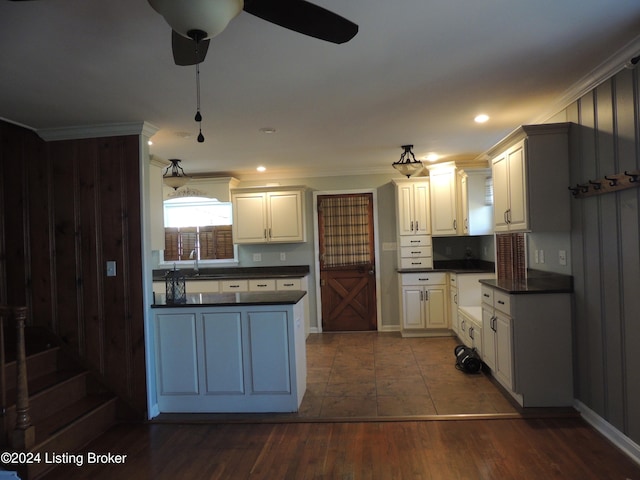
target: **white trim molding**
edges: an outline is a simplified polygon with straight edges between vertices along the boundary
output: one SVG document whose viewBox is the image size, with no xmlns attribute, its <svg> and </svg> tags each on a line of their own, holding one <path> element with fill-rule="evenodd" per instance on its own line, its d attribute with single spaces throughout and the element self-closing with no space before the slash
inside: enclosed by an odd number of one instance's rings
<svg viewBox="0 0 640 480">
<path fill-rule="evenodd" d="M 96 138 L 117 136 L 130 135 L 141 135 L 147 138 L 152 137 L 159 129 L 159 128 L 147 122 L 132 122 L 128 123 L 121 123 L 81 126 L 60 127 L 40 129 L 35 131 L 44 141 L 54 141 L 76 139 Z"/>
<path fill-rule="evenodd" d="M 615 445 L 619 449 L 640 466 L 640 446 L 584 404 L 575 398 L 574 406 L 580 413 L 584 420 Z"/>
</svg>

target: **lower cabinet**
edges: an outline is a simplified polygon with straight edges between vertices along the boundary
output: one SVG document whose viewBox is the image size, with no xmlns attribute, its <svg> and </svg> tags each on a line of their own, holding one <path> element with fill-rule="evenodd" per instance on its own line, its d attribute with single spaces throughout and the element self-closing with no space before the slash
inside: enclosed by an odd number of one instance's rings
<svg viewBox="0 0 640 480">
<path fill-rule="evenodd" d="M 306 366 L 304 324 L 302 301 L 295 305 L 239 307 L 190 307 L 161 309 L 155 316 L 156 360 L 156 376 L 159 412 L 296 412 L 306 389 Z"/>
<path fill-rule="evenodd" d="M 552 407 L 571 406 L 573 402 L 572 338 L 571 331 L 572 314 L 570 293 L 537 293 L 509 294 L 493 287 L 482 285 L 482 359 L 491 370 L 492 374 L 522 407 Z"/>
<path fill-rule="evenodd" d="M 467 346 L 476 350 L 481 357 L 483 345 L 482 342 L 483 334 L 481 321 L 479 319 L 481 307 L 459 307 L 457 311 L 457 318 L 458 330 L 457 334 L 460 339 Z"/>
<path fill-rule="evenodd" d="M 423 336 L 431 334 L 440 334 L 447 331 L 449 327 L 447 308 L 448 299 L 447 290 L 447 273 L 408 273 L 400 274 L 401 312 L 401 330 L 403 336 Z"/>
</svg>

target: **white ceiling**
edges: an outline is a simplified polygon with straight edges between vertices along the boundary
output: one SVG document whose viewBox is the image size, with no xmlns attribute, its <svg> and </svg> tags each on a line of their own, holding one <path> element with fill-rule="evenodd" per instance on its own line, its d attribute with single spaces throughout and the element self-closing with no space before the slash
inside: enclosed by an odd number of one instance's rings
<svg viewBox="0 0 640 480">
<path fill-rule="evenodd" d="M 252 178 L 258 165 L 265 165 L 268 177 L 367 172 L 391 172 L 390 164 L 401 156 L 401 145 L 411 143 L 418 158 L 433 151 L 452 159 L 474 158 L 521 124 L 539 122 L 564 107 L 581 88 L 592 85 L 603 71 L 612 73 L 640 51 L 640 0 L 318 0 L 314 2 L 359 24 L 359 34 L 345 45 L 331 44 L 278 27 L 243 12 L 210 45 L 207 58 L 201 66 L 203 131 L 207 141 L 197 144 L 195 67 L 175 66 L 170 48 L 170 28 L 145 0 L 43 0 L 20 2 L 0 1 L 0 118 L 35 129 L 146 121 L 158 127 L 150 152 L 164 159 L 180 158 L 187 173 L 231 173 L 241 178 Z M 492 117 L 485 125 L 476 125 L 472 119 L 482 111 Z M 262 127 L 275 127 L 275 134 L 260 133 Z"/>
</svg>

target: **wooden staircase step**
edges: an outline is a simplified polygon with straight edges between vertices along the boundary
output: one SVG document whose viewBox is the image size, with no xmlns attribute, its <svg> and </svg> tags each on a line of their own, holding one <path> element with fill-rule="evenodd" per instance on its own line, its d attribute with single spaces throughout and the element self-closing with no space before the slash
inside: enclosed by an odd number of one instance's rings
<svg viewBox="0 0 640 480">
<path fill-rule="evenodd" d="M 116 422 L 117 399 L 113 396 L 109 398 L 102 394 L 102 398 L 92 397 L 88 400 L 83 400 L 71 405 L 61 414 L 61 418 L 39 427 L 49 430 L 49 435 L 42 440 L 42 434 L 36 430 L 36 444 L 30 451 L 41 454 L 41 459 L 48 452 L 50 456 L 54 453 L 71 453 L 79 450 L 113 426 Z M 27 465 L 14 466 L 23 480 L 32 480 L 40 477 L 57 466 L 56 464 L 35 463 Z"/>
<path fill-rule="evenodd" d="M 27 371 L 30 378 L 38 377 L 56 371 L 59 367 L 59 359 L 60 351 L 59 347 L 53 347 L 48 349 L 32 353 L 26 357 L 27 365 Z M 14 360 L 5 364 L 5 372 L 7 385 L 15 385 L 16 381 L 16 362 Z"/>
</svg>

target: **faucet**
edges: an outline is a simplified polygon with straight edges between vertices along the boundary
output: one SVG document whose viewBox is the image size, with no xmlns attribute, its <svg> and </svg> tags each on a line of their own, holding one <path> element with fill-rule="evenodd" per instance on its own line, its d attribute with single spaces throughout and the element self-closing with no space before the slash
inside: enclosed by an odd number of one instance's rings
<svg viewBox="0 0 640 480">
<path fill-rule="evenodd" d="M 199 275 L 199 271 L 198 256 L 196 250 L 194 250 L 196 249 L 192 250 L 189 257 L 190 259 L 194 259 L 194 273 L 196 276 Z"/>
</svg>

